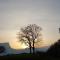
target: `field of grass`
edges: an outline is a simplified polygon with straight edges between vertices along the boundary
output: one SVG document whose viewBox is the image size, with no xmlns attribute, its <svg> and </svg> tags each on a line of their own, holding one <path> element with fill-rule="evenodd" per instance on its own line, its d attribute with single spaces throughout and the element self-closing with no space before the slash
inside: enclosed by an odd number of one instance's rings
<svg viewBox="0 0 60 60">
<path fill-rule="evenodd" d="M 26 60 L 24 59 L 28 60 L 30 59 L 31 60 L 60 60 L 60 58 L 53 57 L 46 55 L 36 54 L 32 55 L 34 54 L 20 54 L 16 55 L 18 54 L 15 55 L 11 54 L 13 55 L 1 56 L 0 55 L 0 60 L 7 60 L 11 59 L 9 60 L 15 59 L 16 60 L 20 59 L 23 60 L 21 59 Z"/>
</svg>

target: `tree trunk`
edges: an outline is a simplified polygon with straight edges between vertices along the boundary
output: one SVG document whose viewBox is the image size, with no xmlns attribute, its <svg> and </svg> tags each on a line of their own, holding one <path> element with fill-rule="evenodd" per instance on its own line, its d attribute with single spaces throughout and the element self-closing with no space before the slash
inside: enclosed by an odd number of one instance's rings
<svg viewBox="0 0 60 60">
<path fill-rule="evenodd" d="M 34 41 L 33 39 L 33 55 L 35 52 Z"/>
<path fill-rule="evenodd" d="M 30 47 L 30 55 L 31 53 L 31 43 L 29 49 Z"/>
<path fill-rule="evenodd" d="M 30 55 L 32 53 L 31 50 L 31 43 L 29 37 L 27 37 L 29 42 L 29 43 Z"/>
</svg>

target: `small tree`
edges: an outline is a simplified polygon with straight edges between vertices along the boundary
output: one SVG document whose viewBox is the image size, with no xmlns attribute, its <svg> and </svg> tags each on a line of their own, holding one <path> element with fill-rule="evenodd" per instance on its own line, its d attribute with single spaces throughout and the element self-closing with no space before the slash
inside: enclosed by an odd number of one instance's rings
<svg viewBox="0 0 60 60">
<path fill-rule="evenodd" d="M 22 33 L 19 32 L 19 40 L 23 42 L 28 45 L 29 45 L 30 51 L 31 54 L 31 49 L 33 46 L 33 54 L 35 50 L 34 45 L 36 39 L 37 41 L 37 38 L 41 36 L 40 30 L 41 31 L 42 30 L 41 27 L 40 27 L 35 24 L 31 24 L 26 27 L 22 28 L 21 29 Z"/>
</svg>

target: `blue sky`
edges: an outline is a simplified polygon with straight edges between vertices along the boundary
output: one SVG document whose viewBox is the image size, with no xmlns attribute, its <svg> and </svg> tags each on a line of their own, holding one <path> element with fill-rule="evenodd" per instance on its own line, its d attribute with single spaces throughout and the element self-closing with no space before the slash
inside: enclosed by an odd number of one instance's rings
<svg viewBox="0 0 60 60">
<path fill-rule="evenodd" d="M 20 27 L 30 24 L 34 24 L 34 23 L 41 26 L 43 29 L 42 34 L 43 32 L 43 39 L 45 40 L 45 44 L 47 41 L 48 44 L 53 42 L 57 40 L 58 38 L 59 40 L 59 36 L 58 29 L 60 26 L 60 0 L 0 0 L 0 42 L 10 42 L 15 40 L 16 39 L 16 35 L 20 28 Z"/>
</svg>

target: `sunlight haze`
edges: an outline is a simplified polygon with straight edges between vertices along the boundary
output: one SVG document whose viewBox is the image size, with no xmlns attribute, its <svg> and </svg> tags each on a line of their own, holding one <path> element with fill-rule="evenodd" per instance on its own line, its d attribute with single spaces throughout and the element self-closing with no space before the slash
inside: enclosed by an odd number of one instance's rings
<svg viewBox="0 0 60 60">
<path fill-rule="evenodd" d="M 36 24 L 42 27 L 43 42 L 42 45 L 45 46 L 45 45 L 49 46 L 50 45 L 59 39 L 60 35 L 59 34 L 58 28 L 60 27 L 60 0 L 0 0 L 0 42 L 4 42 L 2 43 L 7 42 L 9 42 L 11 47 L 14 48 L 25 48 L 26 46 L 25 45 L 21 45 L 18 41 L 17 36 L 17 34 L 20 30 L 20 28 L 29 24 Z"/>
</svg>

